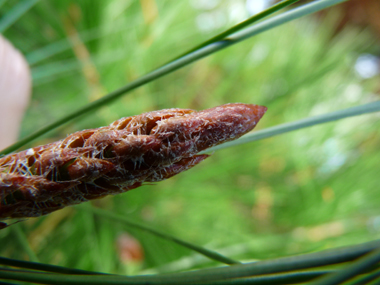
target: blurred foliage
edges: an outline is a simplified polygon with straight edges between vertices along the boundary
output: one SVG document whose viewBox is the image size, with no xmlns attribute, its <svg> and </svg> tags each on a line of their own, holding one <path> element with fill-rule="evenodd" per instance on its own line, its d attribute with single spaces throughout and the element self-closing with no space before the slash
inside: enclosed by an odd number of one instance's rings
<svg viewBox="0 0 380 285">
<path fill-rule="evenodd" d="M 378 171 L 380 164 L 378 149 L 380 141 L 378 115 L 366 115 L 323 125 L 217 152 L 194 169 L 156 185 L 148 185 L 128 193 L 95 201 L 92 206 L 101 207 L 162 230 L 184 239 L 219 251 L 235 259 L 250 260 L 295 254 L 362 242 L 380 238 L 380 217 L 378 187 Z M 202 1 L 123 1 L 82 0 L 78 1 L 40 1 L 3 34 L 26 56 L 31 66 L 34 86 L 32 102 L 24 120 L 22 136 L 80 106 L 84 105 L 146 73 L 198 43 L 243 20 L 248 16 L 243 1 L 215 1 L 215 7 L 204 6 Z M 364 80 L 354 71 L 354 64 L 359 54 L 380 51 L 370 33 L 348 26 L 333 37 L 334 26 L 341 15 L 335 9 L 321 21 L 311 17 L 304 18 L 267 32 L 209 57 L 147 85 L 96 112 L 45 136 L 36 145 L 59 139 L 77 130 L 105 125 L 119 118 L 153 110 L 173 107 L 203 109 L 230 102 L 239 102 L 261 104 L 270 108 L 256 129 L 258 129 L 377 100 L 378 76 Z M 114 273 L 133 273 L 174 271 L 210 265 L 209 261 L 169 242 L 93 215 L 85 209 L 87 205 L 69 208 L 38 219 L 32 219 L 1 231 L 0 255 L 25 260 L 28 245 L 20 239 L 20 230 L 25 234 L 32 250 L 41 262 L 83 269 Z M 127 232 L 141 243 L 145 253 L 143 261 L 123 262 L 119 259 L 118 237 Z M 0 16 L 6 14 L 18 1 L 9 0 L 1 7 Z"/>
</svg>

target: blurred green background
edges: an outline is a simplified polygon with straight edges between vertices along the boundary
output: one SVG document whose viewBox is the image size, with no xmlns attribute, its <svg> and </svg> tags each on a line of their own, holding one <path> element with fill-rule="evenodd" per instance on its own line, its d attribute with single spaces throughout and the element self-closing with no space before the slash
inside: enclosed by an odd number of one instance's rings
<svg viewBox="0 0 380 285">
<path fill-rule="evenodd" d="M 322 125 L 216 152 L 197 167 L 168 180 L 152 185 L 147 185 L 127 193 L 59 211 L 48 216 L 23 222 L 0 231 L 0 256 L 112 273 L 151 273 L 184 270 L 215 264 L 188 250 L 148 234 L 92 214 L 87 207 L 100 207 L 186 240 L 243 261 L 290 255 L 363 242 L 380 238 L 379 149 L 380 139 L 378 113 L 356 117 Z M 377 34 L 372 30 L 344 20 L 348 12 L 341 6 L 317 16 L 303 18 L 256 36 L 144 86 L 103 108 L 54 131 L 34 142 L 33 146 L 57 140 L 75 131 L 107 125 L 118 118 L 165 108 L 182 108 L 203 109 L 231 102 L 253 103 L 268 106 L 268 111 L 255 130 L 374 101 L 379 99 L 379 60 L 375 55 L 380 53 Z M 40 1 L 4 32 L 4 36 L 25 55 L 31 67 L 33 79 L 33 96 L 22 126 L 22 137 L 77 108 L 97 99 L 150 71 L 201 42 L 247 18 L 250 14 L 246 1 L 195 0 L 183 1 L 155 0 L 128 1 L 122 0 Z M 9 14 L 20 1 L 8 0 L 1 6 L 0 17 Z M 27 254 L 29 245 L 34 254 Z"/>
</svg>

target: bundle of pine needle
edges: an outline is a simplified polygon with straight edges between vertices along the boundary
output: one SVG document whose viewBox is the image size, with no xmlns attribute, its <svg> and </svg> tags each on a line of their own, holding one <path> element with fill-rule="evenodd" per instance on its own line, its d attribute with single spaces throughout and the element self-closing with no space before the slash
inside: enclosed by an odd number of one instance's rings
<svg viewBox="0 0 380 285">
<path fill-rule="evenodd" d="M 215 145 L 238 138 L 253 129 L 266 111 L 266 107 L 256 105 L 235 103 L 204 110 L 199 112 L 187 109 L 168 109 L 146 113 L 136 116 L 123 118 L 106 127 L 85 130 L 74 133 L 60 141 L 26 150 L 0 158 L 0 220 L 41 216 L 70 205 L 124 192 L 140 186 L 145 182 L 157 182 L 168 178 L 192 167 L 209 156 L 197 153 Z M 0 227 L 7 227 L 6 223 L 0 223 Z"/>
</svg>

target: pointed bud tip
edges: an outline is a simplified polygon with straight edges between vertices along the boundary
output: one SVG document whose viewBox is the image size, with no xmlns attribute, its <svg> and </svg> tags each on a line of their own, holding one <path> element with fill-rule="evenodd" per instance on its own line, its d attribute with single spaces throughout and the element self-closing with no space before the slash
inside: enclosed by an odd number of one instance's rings
<svg viewBox="0 0 380 285">
<path fill-rule="evenodd" d="M 221 110 L 225 110 L 228 109 L 230 114 L 240 114 L 242 115 L 249 120 L 252 124 L 252 128 L 254 127 L 267 111 L 267 107 L 253 104 L 235 103 L 229 103 L 231 104 L 226 104 L 215 108 L 221 108 Z"/>
</svg>

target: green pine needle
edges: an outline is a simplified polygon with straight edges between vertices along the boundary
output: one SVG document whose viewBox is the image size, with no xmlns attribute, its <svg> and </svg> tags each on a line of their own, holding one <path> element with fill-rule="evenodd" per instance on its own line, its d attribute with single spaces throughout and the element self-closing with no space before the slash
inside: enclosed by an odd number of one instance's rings
<svg viewBox="0 0 380 285">
<path fill-rule="evenodd" d="M 0 33 L 3 33 L 15 22 L 25 13 L 39 1 L 40 0 L 25 0 L 20 2 L 11 9 L 5 16 L 0 19 Z M 0 2 L 0 6 L 5 2 Z"/>
<path fill-rule="evenodd" d="M 258 34 L 299 18 L 316 12 L 329 7 L 347 1 L 345 0 L 319 0 L 286 12 L 263 21 L 241 31 L 223 40 L 211 44 L 199 50 L 193 52 L 169 63 L 147 74 L 119 89 L 114 91 L 103 97 L 75 111 L 31 134 L 5 149 L 0 152 L 0 155 L 8 154 L 18 149 L 31 141 L 52 130 L 66 123 L 91 112 L 119 98 L 126 93 L 173 72 L 211 54 L 247 39 Z"/>
</svg>

